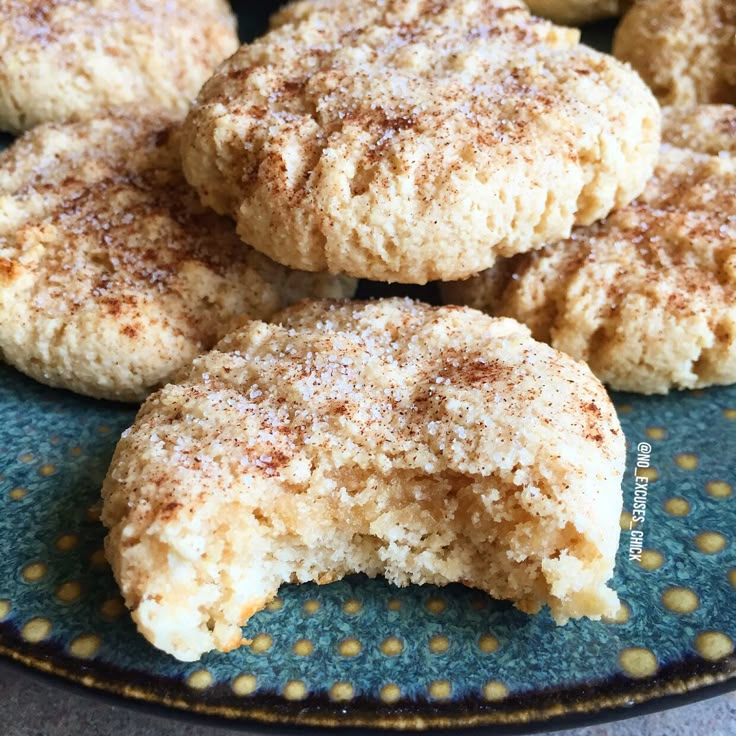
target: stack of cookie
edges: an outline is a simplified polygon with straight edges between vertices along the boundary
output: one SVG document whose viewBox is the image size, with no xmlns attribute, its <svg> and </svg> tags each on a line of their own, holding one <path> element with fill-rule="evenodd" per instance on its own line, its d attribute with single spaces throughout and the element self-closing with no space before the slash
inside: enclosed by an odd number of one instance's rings
<svg viewBox="0 0 736 736">
<path fill-rule="evenodd" d="M 577 228 L 570 238 L 528 254 L 500 261 L 491 269 L 467 281 L 443 286 L 446 301 L 468 304 L 495 314 L 513 317 L 528 325 L 534 336 L 587 363 L 598 377 L 614 389 L 649 394 L 736 382 L 736 107 L 714 105 L 665 110 L 662 149 L 654 175 L 639 198 L 589 228 Z"/>
<path fill-rule="evenodd" d="M 139 402 L 230 331 L 249 319 L 264 319 L 290 303 L 309 296 L 342 297 L 353 295 L 356 282 L 347 277 L 297 272 L 279 265 L 240 242 L 231 223 L 203 206 L 181 172 L 179 126 L 193 96 L 218 62 L 238 47 L 235 18 L 225 0 L 179 0 L 173 3 L 148 3 L 137 9 L 127 1 L 47 2 L 38 10 L 19 0 L 3 0 L 0 28 L 4 46 L 0 61 L 0 129 L 29 131 L 0 156 L 0 352 L 7 362 L 40 381 L 94 397 Z"/>
<path fill-rule="evenodd" d="M 241 48 L 216 68 L 180 126 L 181 109 L 195 85 L 196 64 L 182 74 L 175 53 L 195 22 L 209 22 L 199 46 L 206 67 L 233 48 L 227 9 L 214 2 L 164 4 L 183 26 L 167 36 L 171 65 L 151 60 L 138 28 L 123 57 L 139 75 L 168 74 L 170 89 L 155 98 L 137 88 L 140 110 L 100 114 L 81 92 L 73 111 L 28 90 L 10 54 L 0 62 L 0 105 L 12 130 L 49 118 L 49 108 L 77 120 L 35 127 L 0 158 L 0 347 L 9 361 L 40 380 L 96 396 L 138 400 L 176 374 L 179 380 L 150 395 L 117 450 L 103 489 L 108 558 L 141 632 L 157 646 L 185 660 L 242 644 L 241 626 L 289 580 L 328 582 L 351 572 L 384 574 L 397 584 L 464 581 L 533 613 L 548 605 L 559 624 L 572 617 L 615 615 L 619 600 L 608 586 L 617 547 L 625 443 L 611 403 L 599 379 L 644 391 L 733 380 L 734 181 L 731 108 L 667 112 L 662 150 L 660 106 L 641 78 L 627 65 L 579 44 L 579 32 L 533 17 L 519 0 L 304 0 L 275 14 L 269 34 Z M 276 310 L 301 297 L 350 295 L 358 278 L 405 284 L 442 280 L 445 297 L 513 318 L 489 316 L 469 307 L 434 307 L 397 298 L 370 303 L 309 300 L 274 315 Z M 30 18 L 12 1 L 7 35 L 18 48 L 41 27 L 55 50 L 68 3 L 48 3 L 50 18 Z M 90 75 L 73 76 L 59 84 L 89 90 Z M 553 15 L 582 3 L 546 3 Z M 584 3 L 609 13 L 620 3 Z M 99 97 L 102 108 L 130 102 Z"/>
<path fill-rule="evenodd" d="M 664 106 L 663 143 L 653 177 L 640 197 L 590 228 L 577 228 L 568 241 L 550 243 L 536 252 L 499 261 L 489 270 L 465 282 L 444 286 L 444 299 L 519 319 L 530 327 L 534 336 L 589 364 L 597 376 L 615 389 L 647 394 L 736 383 L 736 79 L 736 4 L 728 0 L 637 0 L 626 13 L 615 33 L 614 54 L 633 65 Z M 547 4 L 550 14 L 560 13 L 557 2 Z M 565 3 L 572 11 L 576 3 Z"/>
</svg>

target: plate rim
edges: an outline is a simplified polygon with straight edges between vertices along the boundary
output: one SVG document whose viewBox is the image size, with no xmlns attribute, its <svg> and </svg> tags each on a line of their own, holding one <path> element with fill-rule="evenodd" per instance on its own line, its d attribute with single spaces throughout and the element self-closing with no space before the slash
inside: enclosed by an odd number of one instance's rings
<svg viewBox="0 0 736 736">
<path fill-rule="evenodd" d="M 90 670 L 89 663 L 79 661 L 79 671 L 46 657 L 25 653 L 6 643 L 0 631 L 0 665 L 18 669 L 53 686 L 70 689 L 80 695 L 164 717 L 223 727 L 242 732 L 257 726 L 269 733 L 284 727 L 298 728 L 300 734 L 317 734 L 329 729 L 348 728 L 354 733 L 371 733 L 441 731 L 524 735 L 615 722 L 680 707 L 736 691 L 736 661 L 730 658 L 722 662 L 722 671 L 692 675 L 675 680 L 660 682 L 658 677 L 650 681 L 632 679 L 629 686 L 611 696 L 594 693 L 589 697 L 577 698 L 574 703 L 552 705 L 536 709 L 528 707 L 471 714 L 413 713 L 404 707 L 386 713 L 363 711 L 353 714 L 343 705 L 333 703 L 331 708 L 304 708 L 310 700 L 284 704 L 294 706 L 283 711 L 271 710 L 256 696 L 251 703 L 238 706 L 192 701 L 160 693 L 141 685 L 121 684 Z"/>
</svg>

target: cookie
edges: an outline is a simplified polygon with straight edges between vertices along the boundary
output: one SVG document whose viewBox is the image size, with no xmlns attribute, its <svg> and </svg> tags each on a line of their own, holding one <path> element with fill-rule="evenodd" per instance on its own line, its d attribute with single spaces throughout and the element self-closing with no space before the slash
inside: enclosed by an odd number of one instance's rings
<svg viewBox="0 0 736 736">
<path fill-rule="evenodd" d="M 148 399 L 119 444 L 103 487 L 107 555 L 138 630 L 157 647 L 183 660 L 194 660 L 210 649 L 232 650 L 243 642 L 240 626 L 272 599 L 284 581 L 328 583 L 354 572 L 384 576 L 395 585 L 464 582 L 531 613 L 548 604 L 557 622 L 616 613 L 618 597 L 606 584 L 612 573 L 619 535 L 625 441 L 607 393 L 585 365 L 531 339 L 526 327 L 464 308 L 434 308 L 404 299 L 369 302 L 303 302 L 274 317 L 272 324 L 253 323 L 226 337 L 212 352 L 198 359 L 177 385 L 170 384 Z"/>
<path fill-rule="evenodd" d="M 662 104 L 684 106 L 699 103 L 723 103 L 736 104 L 736 4 L 731 0 L 638 0 L 622 19 L 614 38 L 614 53 L 616 57 L 629 62 L 649 85 Z"/>
<path fill-rule="evenodd" d="M 0 129 L 18 132 L 43 122 L 59 122 L 75 117 L 89 117 L 123 105 L 184 112 L 216 65 L 239 47 L 235 19 L 226 0 L 183 0 L 139 3 L 126 0 L 0 0 Z"/>
<path fill-rule="evenodd" d="M 663 112 L 663 141 L 672 145 L 714 155 L 725 153 L 736 155 L 736 106 L 728 105 L 705 104 L 688 107 L 664 107 Z"/>
<path fill-rule="evenodd" d="M 183 128 L 184 172 L 208 206 L 237 220 L 240 237 L 277 261 L 294 267 L 404 283 L 465 277 L 491 265 L 496 257 L 539 247 L 547 240 L 567 236 L 573 223 L 591 223 L 641 192 L 656 159 L 660 123 L 657 103 L 635 74 L 615 60 L 578 44 L 579 33 L 533 17 L 516 0 L 448 0 L 444 2 L 393 0 L 365 4 L 357 14 L 352 0 L 311 0 L 285 8 L 269 34 L 239 49 L 205 85 Z"/>
<path fill-rule="evenodd" d="M 563 25 L 578 25 L 618 15 L 630 7 L 634 0 L 526 0 L 526 5 L 533 14 Z M 275 28 L 285 23 L 301 20 L 310 15 L 313 9 L 318 4 L 311 0 L 299 2 L 292 2 L 272 15 L 270 22 L 270 27 Z"/>
<path fill-rule="evenodd" d="M 159 116 L 140 119 L 112 115 L 77 123 L 39 125 L 0 154 L 0 350 L 6 361 L 39 381 L 97 397 L 137 402 L 246 318 L 264 318 L 293 301 L 308 295 L 346 296 L 355 285 L 348 279 L 290 271 L 247 247 L 238 239 L 230 222 L 203 207 L 180 173 L 177 126 Z"/>
<path fill-rule="evenodd" d="M 556 23 L 570 25 L 578 25 L 605 18 L 617 16 L 621 9 L 621 0 L 526 0 L 527 5 L 533 14 L 548 18 Z"/>
<path fill-rule="evenodd" d="M 723 106 L 690 111 L 665 110 L 663 137 L 681 145 L 664 144 L 654 176 L 641 198 L 592 227 L 577 229 L 571 239 L 551 245 L 535 253 L 509 259 L 474 279 L 445 287 L 445 300 L 464 303 L 526 322 L 535 337 L 588 363 L 599 378 L 615 389 L 650 394 L 736 382 L 736 145 L 732 136 L 735 109 Z"/>
</svg>

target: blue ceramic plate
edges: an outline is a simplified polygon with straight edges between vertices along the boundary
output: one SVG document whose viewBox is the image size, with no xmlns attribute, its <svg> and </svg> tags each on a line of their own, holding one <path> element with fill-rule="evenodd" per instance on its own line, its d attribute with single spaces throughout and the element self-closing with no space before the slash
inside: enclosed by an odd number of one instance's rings
<svg viewBox="0 0 736 736">
<path fill-rule="evenodd" d="M 629 443 L 621 542 L 614 584 L 626 604 L 618 621 L 578 621 L 558 629 L 546 612 L 533 618 L 461 586 L 397 589 L 380 580 L 355 577 L 327 586 L 286 586 L 268 609 L 254 617 L 244 632 L 253 645 L 228 654 L 209 654 L 196 664 L 184 664 L 152 648 L 137 634 L 123 606 L 102 551 L 104 531 L 98 519 L 99 488 L 120 432 L 132 422 L 134 409 L 48 389 L 0 365 L 0 653 L 26 665 L 102 691 L 191 712 L 229 718 L 244 724 L 253 720 L 308 725 L 359 725 L 372 727 L 493 726 L 531 731 L 579 718 L 619 718 L 637 704 L 662 708 L 680 696 L 704 695 L 736 684 L 736 494 L 736 387 L 678 394 L 666 398 L 614 397 Z M 240 13 L 246 35 L 262 27 L 267 11 Z M 636 489 L 646 499 L 646 519 L 636 524 L 631 517 Z M 641 542 L 641 555 L 629 555 L 632 541 Z"/>
<path fill-rule="evenodd" d="M 93 401 L 41 386 L 7 368 L 0 369 L 0 651 L 24 663 L 100 689 L 199 712 L 238 718 L 318 724 L 338 722 L 367 725 L 454 725 L 540 722 L 563 714 L 594 713 L 700 688 L 735 677 L 736 604 L 736 498 L 733 489 L 736 448 L 736 388 L 715 389 L 663 398 L 615 397 L 629 442 L 628 471 L 624 482 L 625 508 L 632 510 L 636 486 L 647 488 L 646 519 L 629 529 L 631 516 L 626 511 L 614 585 L 626 604 L 621 620 L 602 623 L 578 621 L 559 629 L 546 613 L 531 617 L 461 586 L 396 589 L 382 581 L 356 577 L 327 586 L 290 586 L 244 630 L 254 645 L 225 655 L 211 653 L 195 664 L 184 664 L 155 650 L 137 634 L 124 609 L 102 552 L 104 531 L 98 520 L 99 488 L 119 433 L 134 419 L 132 408 Z M 641 561 L 630 560 L 630 540 L 642 535 Z"/>
</svg>

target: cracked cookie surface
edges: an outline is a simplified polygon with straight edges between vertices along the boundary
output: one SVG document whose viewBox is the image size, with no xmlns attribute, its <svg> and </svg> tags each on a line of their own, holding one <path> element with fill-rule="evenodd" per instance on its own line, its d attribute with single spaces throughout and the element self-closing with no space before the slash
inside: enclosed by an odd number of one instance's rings
<svg viewBox="0 0 736 736">
<path fill-rule="evenodd" d="M 204 208 L 181 174 L 178 150 L 178 124 L 159 116 L 138 119 L 119 114 L 76 123 L 42 125 L 25 134 L 0 155 L 0 350 L 6 361 L 39 381 L 97 397 L 138 401 L 245 319 L 265 317 L 304 296 L 348 296 L 355 286 L 350 279 L 291 271 L 242 244 L 229 221 Z"/>
<path fill-rule="evenodd" d="M 736 382 L 736 147 L 734 107 L 704 106 L 687 110 L 664 110 L 663 148 L 652 180 L 641 197 L 590 228 L 578 228 L 570 240 L 551 244 L 538 252 L 509 259 L 475 278 L 445 286 L 444 299 L 519 319 L 530 327 L 534 336 L 588 363 L 599 378 L 615 389 L 644 393 L 666 393 L 671 389 L 695 388 Z"/>
<path fill-rule="evenodd" d="M 490 266 L 496 257 L 538 247 L 548 239 L 566 237 L 574 223 L 592 223 L 640 193 L 654 165 L 659 139 L 659 108 L 640 78 L 615 60 L 578 44 L 579 33 L 532 17 L 523 4 L 512 0 L 383 0 L 362 6 L 359 15 L 348 0 L 311 0 L 286 7 L 275 19 L 273 31 L 232 55 L 205 85 L 184 126 L 184 172 L 206 204 L 235 218 L 242 239 L 281 263 L 294 267 L 404 283 L 464 277 Z"/>
</svg>

